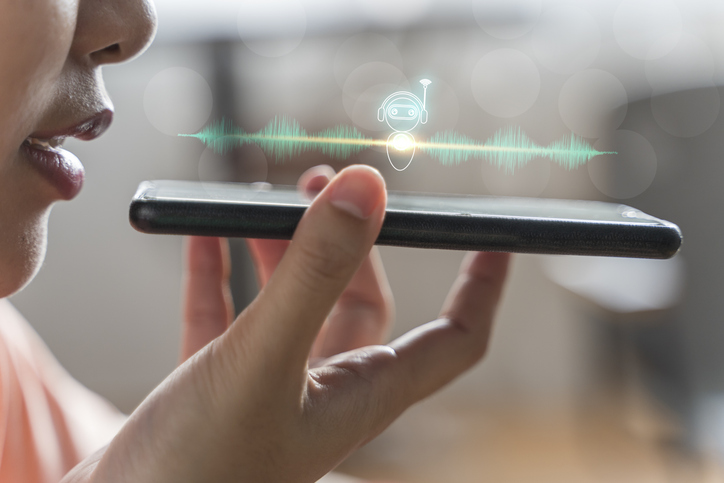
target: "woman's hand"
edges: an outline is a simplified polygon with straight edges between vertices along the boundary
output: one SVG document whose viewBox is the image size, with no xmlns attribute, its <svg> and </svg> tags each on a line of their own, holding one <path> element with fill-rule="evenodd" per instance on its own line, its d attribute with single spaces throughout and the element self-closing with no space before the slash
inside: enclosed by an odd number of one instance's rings
<svg viewBox="0 0 724 483">
<path fill-rule="evenodd" d="M 234 317 L 234 309 L 229 282 L 231 263 L 227 239 L 211 237 L 188 237 L 185 241 L 187 253 L 184 286 L 184 301 L 183 314 L 184 320 L 182 329 L 180 362 L 184 362 L 202 348 L 226 331 Z"/>
<path fill-rule="evenodd" d="M 323 359 L 355 348 L 385 343 L 394 317 L 394 305 L 392 295 L 377 247 L 373 247 L 345 288 L 318 334 L 310 354 L 310 364 L 315 365 Z M 262 289 L 269 280 L 290 244 L 284 240 L 264 240 L 248 239 L 247 244 L 255 265 L 259 285 Z M 314 198 L 329 182 L 336 174 L 330 166 L 322 165 L 307 170 L 300 178 L 297 188 L 309 198 Z"/>
<path fill-rule="evenodd" d="M 394 307 L 392 295 L 377 248 L 374 246 L 344 291 L 319 333 L 310 354 L 312 364 L 321 359 L 352 349 L 385 342 L 393 319 Z M 226 330 L 233 320 L 234 311 L 229 284 L 231 268 L 228 244 L 226 240 L 212 237 L 187 237 L 186 242 L 186 276 L 184 291 L 184 318 L 181 353 L 181 363 L 187 359 Z M 286 240 L 248 239 L 247 243 L 254 265 L 260 289 L 264 287 L 279 263 L 290 243 Z M 336 174 L 328 165 L 320 165 L 306 171 L 299 179 L 298 189 L 309 198 L 316 196 Z"/>
<path fill-rule="evenodd" d="M 360 347 L 383 343 L 391 325 L 393 310 L 393 298 L 377 248 L 373 248 L 348 285 L 321 329 L 311 351 L 310 360 L 311 365 L 331 355 Z M 184 305 L 184 322 L 182 339 L 181 362 L 185 360 L 225 331 L 233 319 L 234 311 L 230 293 L 229 280 L 231 266 L 228 244 L 225 239 L 206 237 L 189 237 L 186 241 L 187 260 Z M 246 241 L 253 261 L 260 289 L 267 283 L 290 243 L 286 240 L 250 239 Z M 298 189 L 311 199 L 322 190 L 335 175 L 334 170 L 325 164 L 308 170 L 299 178 Z M 346 483 L 363 483 L 359 479 L 330 473 L 323 481 Z"/>
<path fill-rule="evenodd" d="M 183 364 L 143 402 L 105 452 L 80 470 L 97 481 L 172 482 L 194 481 L 313 482 L 333 468 L 351 452 L 378 434 L 409 406 L 432 393 L 474 364 L 485 353 L 491 324 L 507 268 L 507 254 L 476 253 L 468 256 L 438 319 L 414 329 L 388 345 L 369 345 L 336 355 L 336 351 L 382 341 L 386 325 L 372 323 L 380 318 L 364 312 L 378 310 L 364 287 L 382 286 L 379 279 L 356 290 L 354 284 L 365 279 L 365 265 L 383 220 L 386 197 L 383 179 L 372 168 L 356 166 L 344 170 L 321 191 L 305 214 L 287 250 L 269 251 L 265 255 L 284 254 L 262 264 L 261 277 L 266 283 L 258 296 L 225 332 L 198 324 L 198 332 L 224 332 Z M 333 348 L 315 341 L 330 313 L 329 336 L 334 332 L 335 314 L 345 314 L 347 301 L 364 310 L 350 318 L 342 317 L 344 327 L 361 329 L 349 340 L 332 336 Z M 207 300 L 217 300 L 199 314 L 230 314 L 223 282 Z M 311 368 L 307 360 L 313 352 L 323 358 Z M 260 260 L 265 256 L 251 243 Z M 196 347 L 188 343 L 187 355 Z M 373 260 L 370 271 L 377 278 Z"/>
</svg>

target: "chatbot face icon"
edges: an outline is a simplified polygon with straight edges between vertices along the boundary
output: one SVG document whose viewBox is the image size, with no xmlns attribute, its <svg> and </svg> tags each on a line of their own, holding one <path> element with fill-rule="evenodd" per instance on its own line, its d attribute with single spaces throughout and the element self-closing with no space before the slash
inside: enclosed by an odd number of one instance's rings
<svg viewBox="0 0 724 483">
<path fill-rule="evenodd" d="M 431 80 L 423 79 L 419 82 L 423 85 L 423 101 L 413 93 L 405 91 L 399 91 L 392 94 L 385 99 L 378 111 L 378 121 L 387 123 L 394 132 L 388 137 L 387 146 L 388 159 L 395 170 L 402 171 L 410 165 L 415 153 L 415 139 L 409 132 L 419 124 L 426 124 L 428 120 L 428 113 L 425 107 L 427 86 L 431 84 Z M 400 168 L 396 164 L 404 166 Z"/>
</svg>

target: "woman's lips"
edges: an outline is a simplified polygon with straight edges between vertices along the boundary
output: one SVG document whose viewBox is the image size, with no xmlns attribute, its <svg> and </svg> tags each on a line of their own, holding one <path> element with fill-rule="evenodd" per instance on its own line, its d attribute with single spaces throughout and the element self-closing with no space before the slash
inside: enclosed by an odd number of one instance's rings
<svg viewBox="0 0 724 483">
<path fill-rule="evenodd" d="M 77 196 L 82 187 L 84 176 L 84 168 L 82 164 L 76 156 L 68 151 L 61 148 L 45 148 L 39 145 L 27 142 L 22 145 L 22 150 L 25 152 L 30 163 L 42 176 L 54 186 L 60 195 L 60 199 L 69 200 Z"/>
<path fill-rule="evenodd" d="M 56 130 L 39 131 L 30 135 L 23 144 L 21 148 L 32 166 L 48 181 L 55 187 L 59 194 L 61 199 L 69 200 L 77 196 L 82 187 L 84 176 L 84 169 L 82 164 L 76 156 L 60 147 L 66 137 L 73 137 L 83 140 L 93 140 L 105 132 L 112 122 L 113 113 L 109 108 L 86 120 L 67 128 Z"/>
<path fill-rule="evenodd" d="M 113 111 L 110 109 L 104 109 L 95 115 L 67 128 L 55 130 L 50 130 L 38 131 L 28 136 L 31 138 L 46 140 L 53 138 L 60 138 L 75 137 L 75 138 L 88 141 L 97 138 L 107 130 L 111 123 L 113 118 Z"/>
</svg>

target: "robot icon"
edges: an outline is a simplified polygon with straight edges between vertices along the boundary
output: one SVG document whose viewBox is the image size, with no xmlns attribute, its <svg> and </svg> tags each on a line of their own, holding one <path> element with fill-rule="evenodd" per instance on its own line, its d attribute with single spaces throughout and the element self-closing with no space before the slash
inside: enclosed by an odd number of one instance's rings
<svg viewBox="0 0 724 483">
<path fill-rule="evenodd" d="M 399 91 L 392 94 L 385 99 L 378 111 L 377 117 L 379 122 L 386 122 L 393 131 L 388 138 L 386 145 L 388 159 L 393 168 L 398 171 L 404 171 L 411 163 L 414 157 L 416 146 L 415 139 L 410 132 L 419 124 L 426 124 L 428 120 L 428 112 L 425 107 L 426 101 L 426 90 L 431 81 L 423 78 L 420 82 L 423 87 L 423 97 L 422 101 L 413 93 L 406 91 Z M 401 159 L 400 165 L 404 164 L 403 168 L 398 168 L 392 158 L 396 160 Z M 409 154 L 409 161 L 406 157 L 405 153 Z"/>
</svg>

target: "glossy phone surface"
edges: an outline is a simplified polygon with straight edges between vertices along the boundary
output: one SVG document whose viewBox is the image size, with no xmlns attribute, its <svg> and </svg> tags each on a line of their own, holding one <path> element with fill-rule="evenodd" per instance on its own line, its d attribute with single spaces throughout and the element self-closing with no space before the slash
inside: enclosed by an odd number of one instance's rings
<svg viewBox="0 0 724 483">
<path fill-rule="evenodd" d="M 658 219 L 625 205 L 592 201 L 389 192 L 385 221 L 376 244 L 424 248 L 556 254 L 569 254 L 653 258 L 669 258 L 679 250 L 682 240 L 680 229 L 672 223 Z M 290 239 L 299 221 L 310 202 L 293 187 L 264 184 L 216 183 L 162 180 L 142 182 L 131 202 L 130 221 L 137 230 L 147 233 L 259 238 Z"/>
</svg>

